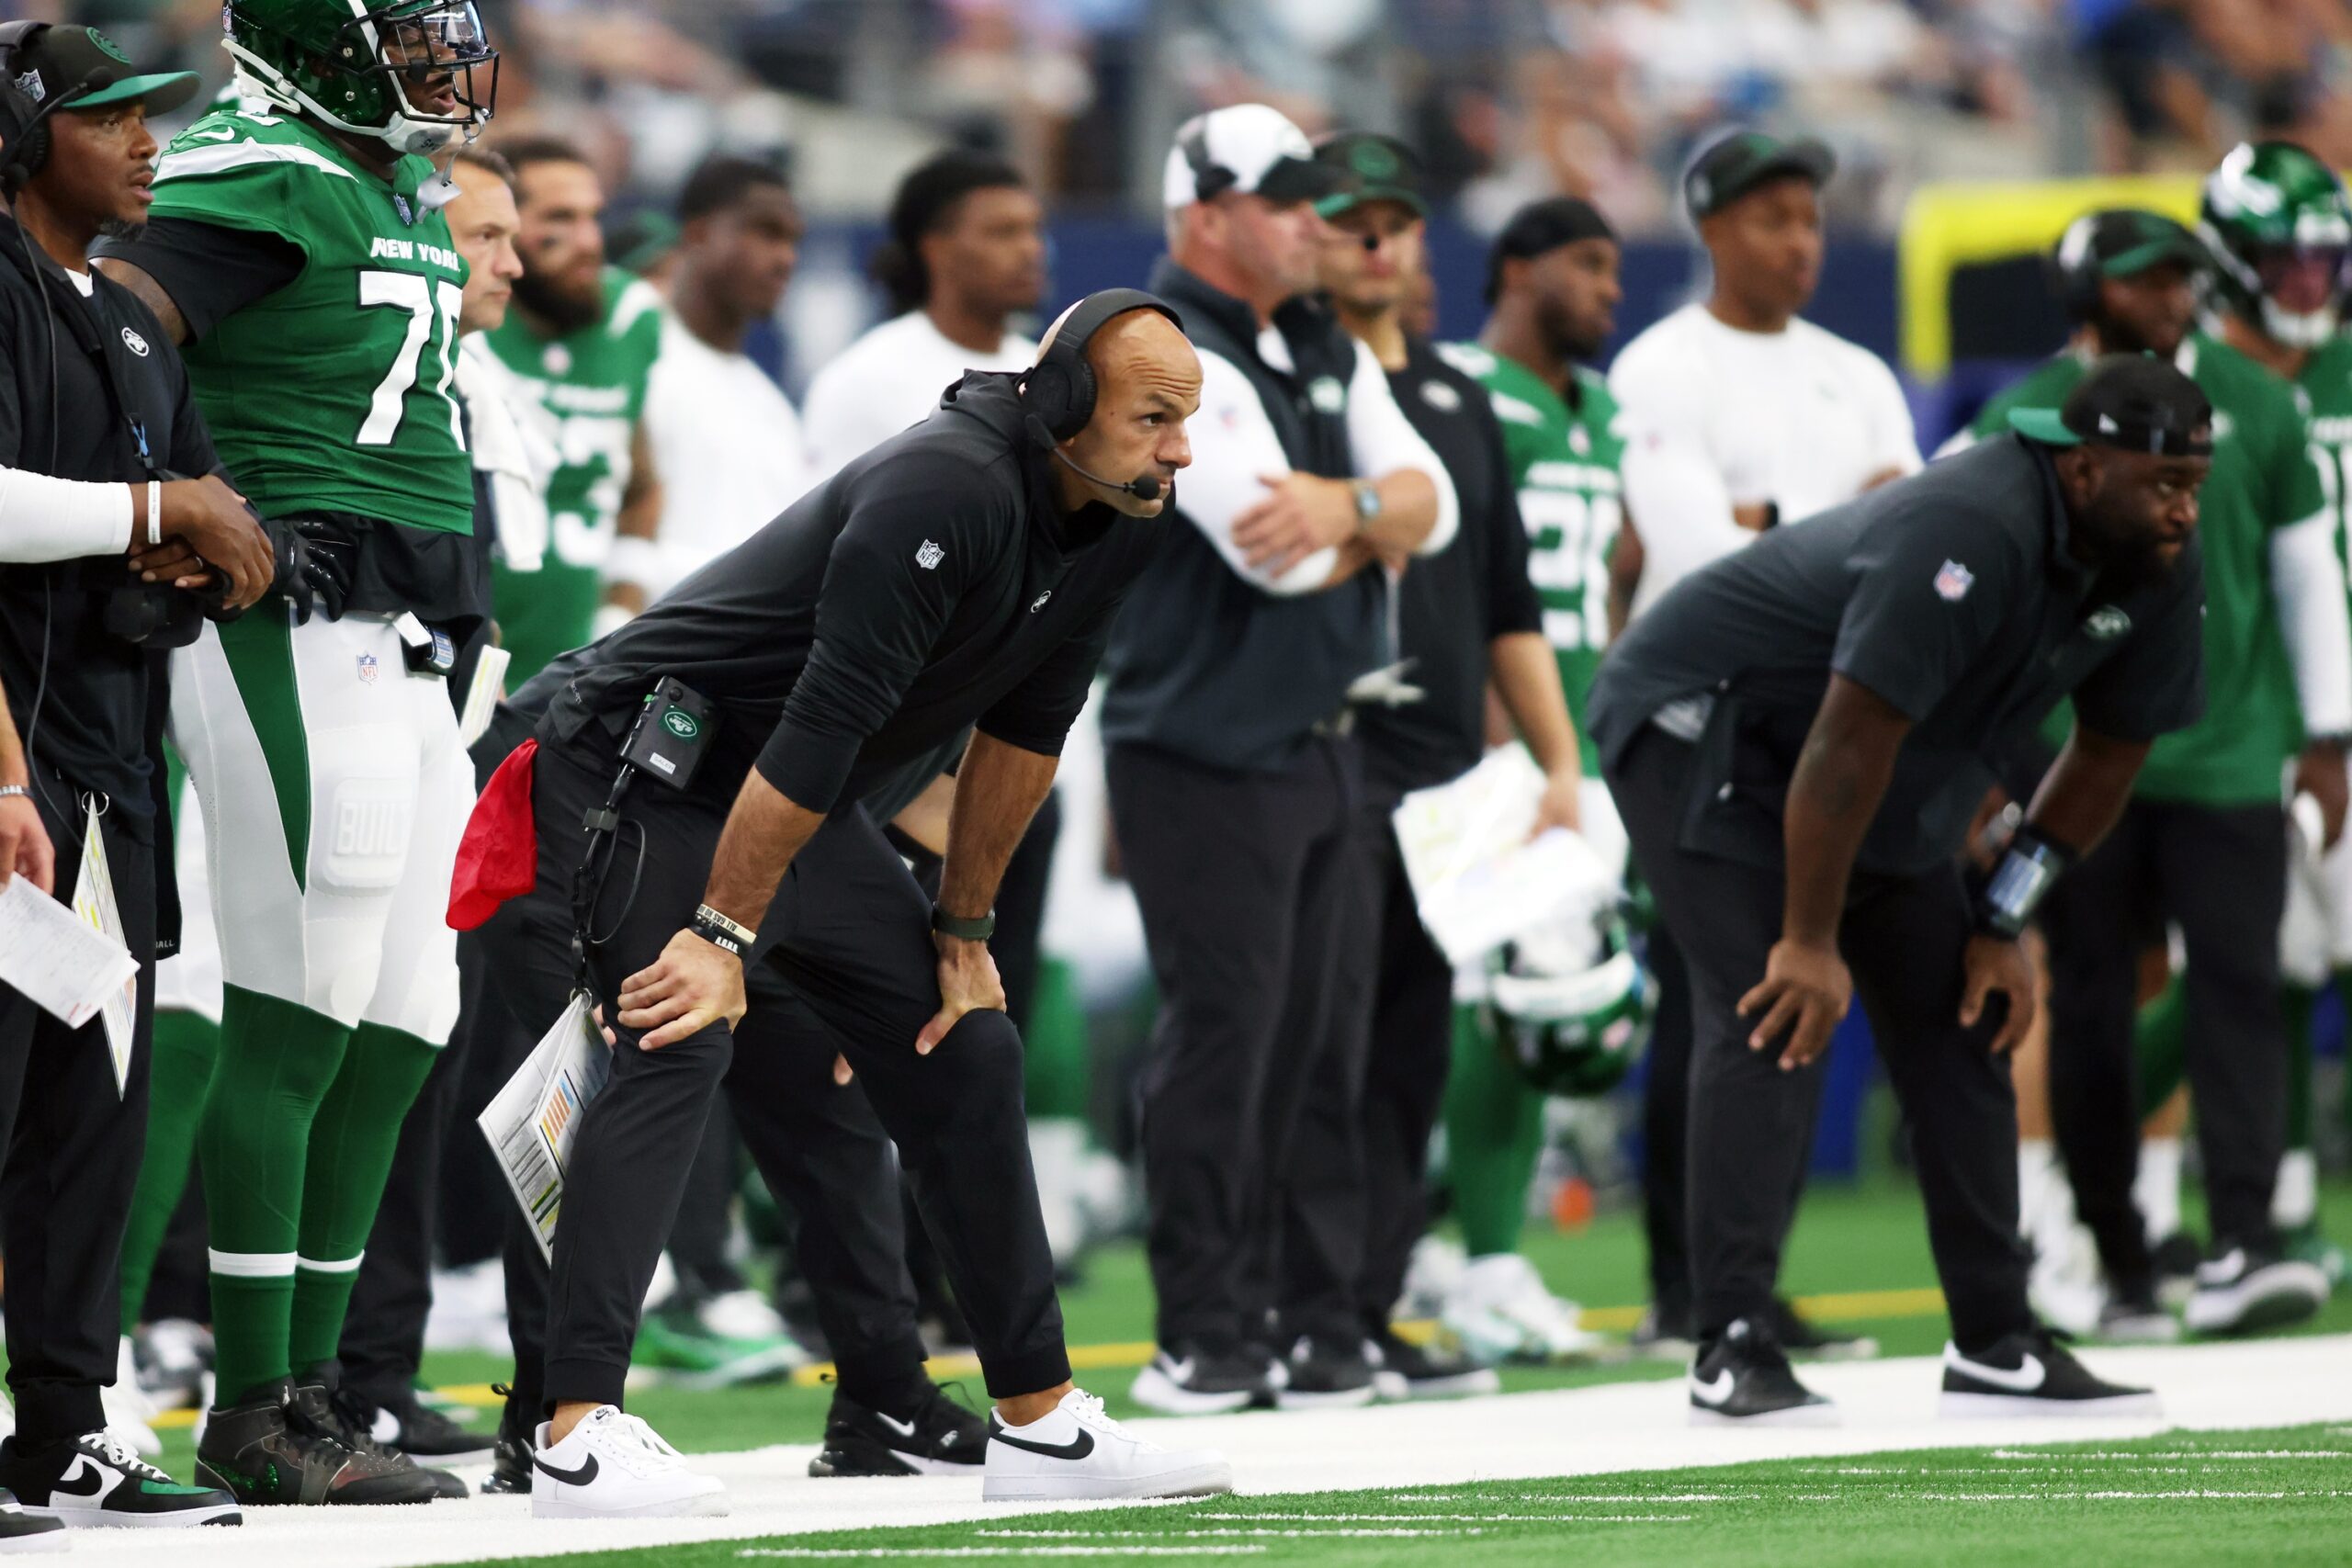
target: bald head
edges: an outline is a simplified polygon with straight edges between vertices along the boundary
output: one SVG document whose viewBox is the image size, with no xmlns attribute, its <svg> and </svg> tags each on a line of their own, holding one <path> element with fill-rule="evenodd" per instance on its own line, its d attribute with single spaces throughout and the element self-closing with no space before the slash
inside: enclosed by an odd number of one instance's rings
<svg viewBox="0 0 2352 1568">
<path fill-rule="evenodd" d="M 1098 383 L 1095 408 L 1086 426 L 1059 447 L 1078 467 L 1121 482 L 1148 475 L 1159 480 L 1159 491 L 1151 501 L 1087 479 L 1066 467 L 1061 476 L 1067 496 L 1075 505 L 1100 500 L 1132 516 L 1156 516 L 1164 506 L 1175 472 L 1192 460 L 1183 423 L 1198 408 L 1202 380 L 1199 356 L 1177 325 L 1157 310 L 1140 308 L 1118 313 L 1102 325 L 1086 344 L 1085 358 Z M 1050 346 L 1068 321 L 1075 305 L 1049 327 L 1042 346 Z"/>
</svg>

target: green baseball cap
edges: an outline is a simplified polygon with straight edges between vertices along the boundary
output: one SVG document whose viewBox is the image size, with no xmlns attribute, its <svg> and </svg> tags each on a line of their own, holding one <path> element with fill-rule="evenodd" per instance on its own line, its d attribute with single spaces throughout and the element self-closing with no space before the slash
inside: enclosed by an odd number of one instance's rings
<svg viewBox="0 0 2352 1568">
<path fill-rule="evenodd" d="M 82 26 L 51 25 L 31 32 L 8 58 L 6 73 L 39 109 L 62 97 L 64 112 L 98 108 L 131 101 L 143 101 L 150 111 L 164 112 L 182 106 L 196 95 L 201 83 L 195 73 L 139 73 L 119 48 L 96 29 Z M 77 89 L 95 79 L 96 84 L 85 92 Z"/>
<path fill-rule="evenodd" d="M 1418 187 L 1423 171 L 1419 156 L 1405 142 L 1379 133 L 1356 131 L 1334 133 L 1316 143 L 1316 160 L 1337 170 L 1346 182 L 1337 191 L 1316 201 L 1316 210 L 1328 220 L 1363 204 L 1390 200 L 1426 219 L 1428 207 Z"/>
<path fill-rule="evenodd" d="M 2211 266 L 2213 256 L 2198 236 L 2175 220 L 2154 211 L 2134 209 L 2110 209 L 2089 213 L 2071 223 L 2055 250 L 2058 265 L 2071 277 L 2090 267 L 2102 278 L 2127 278 L 2168 263 L 2178 264 L 2195 274 Z"/>
<path fill-rule="evenodd" d="M 1740 130 L 1725 134 L 1707 145 L 1692 160 L 1682 179 L 1685 199 L 1693 222 L 1709 218 L 1770 181 L 1784 177 L 1802 177 L 1818 190 L 1835 174 L 1836 156 L 1826 143 L 1811 137 L 1788 141 L 1759 131 Z"/>
</svg>

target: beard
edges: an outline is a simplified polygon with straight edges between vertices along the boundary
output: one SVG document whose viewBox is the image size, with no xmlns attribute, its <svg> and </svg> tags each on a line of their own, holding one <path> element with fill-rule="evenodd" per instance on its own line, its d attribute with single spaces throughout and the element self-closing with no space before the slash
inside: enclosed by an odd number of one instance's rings
<svg viewBox="0 0 2352 1568">
<path fill-rule="evenodd" d="M 2160 547 L 2109 523 L 2096 508 L 2090 508 L 2074 521 L 2075 531 L 2090 542 L 2098 558 L 2098 586 L 2117 598 L 2141 588 L 2162 584 L 2173 575 L 2178 558 L 2167 561 Z"/>
<path fill-rule="evenodd" d="M 1588 361 L 1597 357 L 1603 344 L 1601 339 L 1575 321 L 1568 311 L 1555 299 L 1546 298 L 1539 302 L 1538 325 L 1547 345 L 1559 358 L 1574 361 Z"/>
<path fill-rule="evenodd" d="M 551 286 L 545 276 L 526 271 L 514 281 L 514 300 L 527 311 L 555 326 L 560 333 L 568 333 L 594 324 L 603 315 L 604 304 L 601 286 L 582 297 Z"/>
</svg>

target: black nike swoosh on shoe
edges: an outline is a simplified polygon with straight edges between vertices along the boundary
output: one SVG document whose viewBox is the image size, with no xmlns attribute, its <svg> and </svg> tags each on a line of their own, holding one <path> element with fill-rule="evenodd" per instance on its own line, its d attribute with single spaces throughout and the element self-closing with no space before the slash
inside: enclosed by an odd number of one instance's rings
<svg viewBox="0 0 2352 1568">
<path fill-rule="evenodd" d="M 990 1440 L 1050 1458 L 1073 1461 L 1084 1459 L 1093 1451 L 1095 1445 L 1092 1434 L 1082 1427 L 1076 1438 L 1067 1444 L 1054 1445 L 1022 1439 L 1012 1436 L 1000 1426 L 991 1426 Z"/>
<path fill-rule="evenodd" d="M 549 1464 L 543 1456 L 534 1453 L 532 1462 L 535 1468 L 544 1472 L 552 1479 L 563 1483 L 582 1486 L 592 1483 L 600 1471 L 598 1461 L 594 1454 L 589 1455 L 577 1470 L 567 1471 Z"/>
<path fill-rule="evenodd" d="M 76 1463 L 69 1472 L 51 1484 L 51 1491 L 78 1496 L 96 1496 L 103 1490 L 105 1482 L 97 1468 L 77 1455 Z M 74 1483 L 78 1480 L 83 1483 Z"/>
</svg>

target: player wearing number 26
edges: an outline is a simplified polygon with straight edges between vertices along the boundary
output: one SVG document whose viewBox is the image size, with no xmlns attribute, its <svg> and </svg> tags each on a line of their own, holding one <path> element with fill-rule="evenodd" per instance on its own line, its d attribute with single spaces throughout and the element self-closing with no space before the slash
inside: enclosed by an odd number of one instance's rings
<svg viewBox="0 0 2352 1568">
<path fill-rule="evenodd" d="M 332 1358 L 402 1118 L 454 1020 L 458 997 L 453 935 L 443 917 L 457 844 L 474 792 L 444 677 L 485 610 L 486 589 L 471 542 L 471 470 L 451 382 L 465 267 L 439 205 L 456 192 L 427 159 L 488 118 L 496 62 L 469 0 L 229 0 L 226 48 L 263 99 L 198 119 L 163 152 L 147 229 L 103 248 L 99 264 L 140 295 L 186 348 L 190 380 L 233 481 L 266 518 L 290 525 L 339 566 L 345 592 L 324 594 L 305 621 L 267 603 L 175 656 L 171 730 L 201 801 L 226 984 L 220 1058 L 197 1137 L 208 1205 L 219 1398 L 198 1451 L 199 1472 L 250 1503 L 421 1502 L 455 1485 L 376 1448 L 334 1412 Z"/>
</svg>

